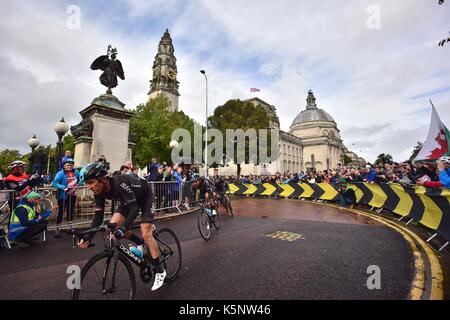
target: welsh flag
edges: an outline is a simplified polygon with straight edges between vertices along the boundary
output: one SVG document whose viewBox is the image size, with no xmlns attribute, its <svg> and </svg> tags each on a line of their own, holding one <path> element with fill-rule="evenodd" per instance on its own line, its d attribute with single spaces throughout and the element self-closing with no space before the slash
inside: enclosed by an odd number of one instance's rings
<svg viewBox="0 0 450 320">
<path fill-rule="evenodd" d="M 442 122 L 434 106 L 432 104 L 432 113 L 431 122 L 427 138 L 424 143 L 422 148 L 414 160 L 419 161 L 436 160 L 442 156 L 446 156 L 450 155 L 449 149 L 450 133 L 449 131 Z"/>
</svg>

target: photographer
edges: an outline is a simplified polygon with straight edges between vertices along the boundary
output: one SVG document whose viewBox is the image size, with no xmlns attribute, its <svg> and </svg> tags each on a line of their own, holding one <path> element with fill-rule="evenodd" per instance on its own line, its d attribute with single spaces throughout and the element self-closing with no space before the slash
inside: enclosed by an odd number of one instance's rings
<svg viewBox="0 0 450 320">
<path fill-rule="evenodd" d="M 348 207 L 352 208 L 353 206 L 356 202 L 356 195 L 353 189 L 352 188 L 348 188 L 348 186 L 345 182 L 344 184 L 341 184 L 339 189 L 340 197 L 339 203 L 340 203 L 339 209 L 345 208 Z"/>
</svg>

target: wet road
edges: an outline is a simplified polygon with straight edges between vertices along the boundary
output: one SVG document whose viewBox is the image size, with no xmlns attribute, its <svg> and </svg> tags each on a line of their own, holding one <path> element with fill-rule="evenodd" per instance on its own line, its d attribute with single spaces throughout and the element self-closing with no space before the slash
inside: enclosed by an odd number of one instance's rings
<svg viewBox="0 0 450 320">
<path fill-rule="evenodd" d="M 406 241 L 394 230 L 352 213 L 325 206 L 320 206 L 300 201 L 248 198 L 234 201 L 235 214 L 233 218 L 221 215 L 221 229 L 213 234 L 211 240 L 206 242 L 201 238 L 197 226 L 197 213 L 192 213 L 158 222 L 158 227 L 168 226 L 174 230 L 180 239 L 183 253 L 183 268 L 176 281 L 164 285 L 160 290 L 153 292 L 138 279 L 136 299 L 143 299 L 365 299 L 406 299 L 410 291 L 413 275 L 413 256 Z M 66 288 L 67 267 L 74 264 L 82 266 L 88 258 L 102 249 L 101 243 L 97 241 L 97 246 L 87 250 L 72 249 L 70 237 L 65 235 L 59 239 L 54 239 L 51 233 L 48 243 L 35 245 L 28 249 L 0 250 L 0 299 L 70 299 L 70 291 Z M 369 290 L 366 285 L 368 278 L 372 275 L 367 272 L 368 266 L 379 266 L 381 273 L 381 289 Z"/>
</svg>

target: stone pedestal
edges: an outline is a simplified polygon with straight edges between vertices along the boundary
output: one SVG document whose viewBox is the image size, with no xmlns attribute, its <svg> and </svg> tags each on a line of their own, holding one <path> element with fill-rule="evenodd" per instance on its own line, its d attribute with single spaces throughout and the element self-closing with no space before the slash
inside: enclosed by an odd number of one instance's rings
<svg viewBox="0 0 450 320">
<path fill-rule="evenodd" d="M 75 167 L 79 167 L 83 166 L 83 165 L 91 162 L 91 152 L 93 137 L 82 136 L 74 140 L 75 146 L 74 159 L 75 163 Z"/>
<path fill-rule="evenodd" d="M 131 161 L 131 150 L 132 144 L 129 143 L 129 121 L 133 114 L 124 108 L 125 105 L 114 95 L 104 94 L 92 101 L 91 105 L 80 112 L 83 119 L 87 118 L 92 120 L 93 128 L 92 137 L 88 137 L 82 136 L 75 139 L 75 166 L 78 167 L 90 162 L 96 161 L 100 155 L 104 155 L 110 164 L 110 170 L 113 171 L 119 170 L 121 165 L 125 164 L 126 161 Z"/>
</svg>

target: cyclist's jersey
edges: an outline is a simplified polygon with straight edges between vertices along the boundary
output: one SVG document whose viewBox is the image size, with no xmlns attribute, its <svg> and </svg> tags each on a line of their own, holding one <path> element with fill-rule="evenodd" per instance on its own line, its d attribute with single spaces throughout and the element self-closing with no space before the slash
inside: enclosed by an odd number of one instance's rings
<svg viewBox="0 0 450 320">
<path fill-rule="evenodd" d="M 201 182 L 199 187 L 198 188 L 199 192 L 200 190 L 200 197 L 203 199 L 205 195 L 205 193 L 208 193 L 210 197 L 211 196 L 212 196 L 215 191 L 216 193 L 216 189 L 214 183 L 209 179 L 204 177 L 200 177 L 199 179 Z"/>
<path fill-rule="evenodd" d="M 225 181 L 221 176 L 213 176 L 212 179 L 212 181 L 214 184 L 217 192 L 221 194 L 226 192 L 229 188 L 227 183 Z"/>
<path fill-rule="evenodd" d="M 105 200 L 109 199 L 120 202 L 117 212 L 126 217 L 130 216 L 125 221 L 123 227 L 127 228 L 132 221 L 137 217 L 140 210 L 142 213 L 142 219 L 151 223 L 153 220 L 153 214 L 151 210 L 151 191 L 146 180 L 140 178 L 134 175 L 117 175 L 108 178 L 110 186 L 110 191 L 94 197 L 95 207 L 95 214 L 92 226 L 94 228 L 100 225 L 103 221 L 105 206 Z"/>
</svg>

